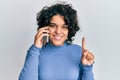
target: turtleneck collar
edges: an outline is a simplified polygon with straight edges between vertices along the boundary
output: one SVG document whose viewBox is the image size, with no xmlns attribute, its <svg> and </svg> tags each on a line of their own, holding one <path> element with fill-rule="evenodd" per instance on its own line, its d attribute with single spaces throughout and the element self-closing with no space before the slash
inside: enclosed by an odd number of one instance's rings
<svg viewBox="0 0 120 80">
<path fill-rule="evenodd" d="M 50 43 L 47 43 L 46 47 L 49 46 L 55 48 L 61 48 L 69 44 L 65 41 L 63 45 L 59 46 L 56 46 L 49 42 Z"/>
</svg>

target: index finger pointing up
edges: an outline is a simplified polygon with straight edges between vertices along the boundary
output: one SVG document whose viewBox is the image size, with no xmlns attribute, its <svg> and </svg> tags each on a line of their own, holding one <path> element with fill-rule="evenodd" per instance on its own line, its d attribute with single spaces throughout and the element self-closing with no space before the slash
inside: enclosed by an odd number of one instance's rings
<svg viewBox="0 0 120 80">
<path fill-rule="evenodd" d="M 83 36 L 82 41 L 82 51 L 83 53 L 86 48 L 85 38 Z"/>
</svg>

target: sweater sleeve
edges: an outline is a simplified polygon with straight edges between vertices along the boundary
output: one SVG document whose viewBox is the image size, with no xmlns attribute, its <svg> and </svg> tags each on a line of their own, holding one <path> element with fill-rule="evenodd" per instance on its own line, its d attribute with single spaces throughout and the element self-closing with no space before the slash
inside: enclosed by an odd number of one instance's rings
<svg viewBox="0 0 120 80">
<path fill-rule="evenodd" d="M 19 80 L 38 80 L 38 62 L 39 58 L 38 57 L 40 53 L 38 52 L 40 52 L 40 48 L 36 47 L 37 46 L 32 45 L 29 49 L 27 53 L 24 65 L 22 70 L 19 76 Z"/>
<path fill-rule="evenodd" d="M 80 67 L 79 78 L 78 80 L 94 80 L 94 76 L 92 71 L 93 65 L 94 64 L 87 66 L 89 65 L 82 65 L 81 63 Z"/>
</svg>

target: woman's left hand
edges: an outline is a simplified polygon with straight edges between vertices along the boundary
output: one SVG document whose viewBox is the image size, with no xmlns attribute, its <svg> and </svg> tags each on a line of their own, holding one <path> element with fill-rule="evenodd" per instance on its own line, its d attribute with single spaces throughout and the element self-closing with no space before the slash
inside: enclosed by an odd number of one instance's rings
<svg viewBox="0 0 120 80">
<path fill-rule="evenodd" d="M 95 60 L 94 54 L 86 49 L 85 44 L 85 38 L 82 38 L 82 56 L 81 60 L 83 65 L 90 65 L 94 63 L 94 58 Z"/>
</svg>

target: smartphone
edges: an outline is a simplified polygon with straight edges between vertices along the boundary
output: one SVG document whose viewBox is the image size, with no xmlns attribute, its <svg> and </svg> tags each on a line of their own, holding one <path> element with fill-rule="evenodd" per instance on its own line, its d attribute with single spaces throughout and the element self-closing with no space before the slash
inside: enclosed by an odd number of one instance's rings
<svg viewBox="0 0 120 80">
<path fill-rule="evenodd" d="M 49 40 L 48 36 L 43 36 L 43 46 L 47 46 L 46 45 L 49 41 Z"/>
<path fill-rule="evenodd" d="M 49 41 L 49 37 L 47 36 L 43 36 L 43 46 L 47 46 L 46 45 Z M 49 22 L 46 22 L 46 23 L 45 22 L 44 27 L 48 26 L 48 24 L 45 24 Z M 45 31 L 44 34 L 47 34 Z"/>
</svg>

